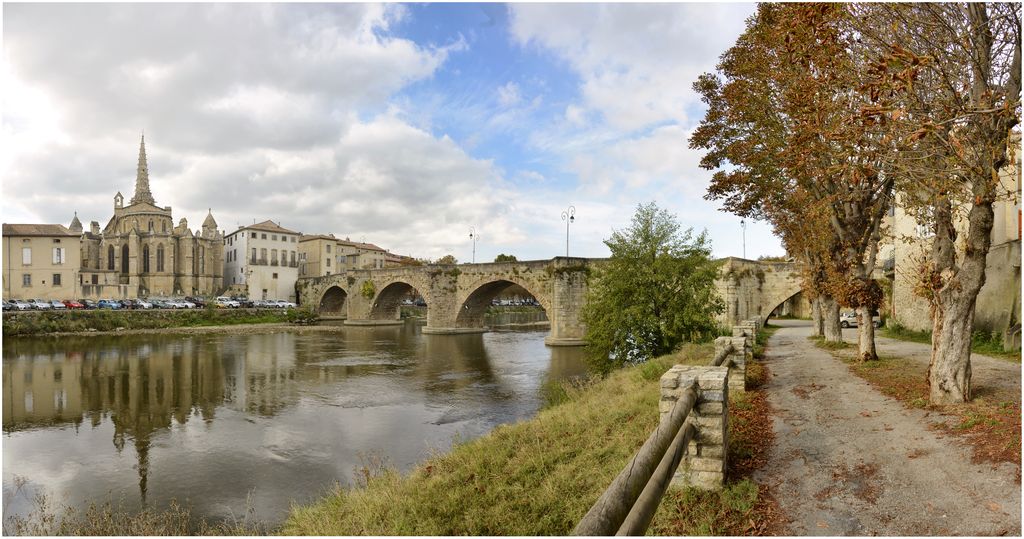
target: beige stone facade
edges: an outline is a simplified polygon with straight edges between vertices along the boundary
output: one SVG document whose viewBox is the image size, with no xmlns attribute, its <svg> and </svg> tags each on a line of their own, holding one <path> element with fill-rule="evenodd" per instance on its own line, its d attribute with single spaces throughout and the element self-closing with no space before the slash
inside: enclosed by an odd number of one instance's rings
<svg viewBox="0 0 1024 539">
<path fill-rule="evenodd" d="M 395 256 L 377 245 L 337 238 L 332 235 L 303 235 L 299 241 L 299 277 L 319 277 L 337 274 L 348 270 L 363 269 L 378 269 L 401 266 L 408 257 Z"/>
<path fill-rule="evenodd" d="M 1013 164 L 1002 171 L 1001 179 L 1004 195 L 994 203 L 994 224 L 992 232 L 992 244 L 987 258 L 985 283 L 978 295 L 974 322 L 975 330 L 1002 334 L 1005 347 L 1020 347 L 1020 321 L 1021 299 L 1020 295 L 1021 239 L 1021 161 L 1018 138 Z M 929 239 L 933 233 L 920 223 L 902 207 L 898 198 L 894 211 L 892 235 L 895 246 L 895 266 L 893 274 L 892 309 L 894 319 L 902 325 L 913 330 L 932 330 L 930 308 L 927 301 L 914 293 L 914 285 L 919 275 L 919 268 L 931 243 Z M 957 244 L 958 251 L 962 252 L 967 223 L 964 218 L 956 223 L 961 240 Z"/>
<path fill-rule="evenodd" d="M 135 193 L 127 206 L 120 192 L 114 196 L 113 215 L 101 232 L 98 222 L 93 221 L 88 231 L 83 231 L 76 215 L 70 229 L 82 235 L 80 284 L 83 297 L 92 298 L 126 298 L 179 295 L 215 295 L 223 289 L 224 239 L 210 211 L 200 229 L 193 232 L 184 217 L 174 226 L 171 207 L 158 207 L 150 191 L 144 140 L 140 144 Z"/>
<path fill-rule="evenodd" d="M 225 236 L 225 254 L 224 279 L 226 285 L 254 300 L 296 300 L 295 284 L 298 277 L 299 259 L 299 240 L 301 233 L 287 229 L 272 221 L 268 220 L 263 222 L 243 227 Z"/>
<path fill-rule="evenodd" d="M 77 286 L 81 264 L 80 251 L 81 238 L 78 234 L 59 224 L 3 224 L 3 299 L 33 299 L 60 300 L 77 299 L 79 294 Z"/>
</svg>

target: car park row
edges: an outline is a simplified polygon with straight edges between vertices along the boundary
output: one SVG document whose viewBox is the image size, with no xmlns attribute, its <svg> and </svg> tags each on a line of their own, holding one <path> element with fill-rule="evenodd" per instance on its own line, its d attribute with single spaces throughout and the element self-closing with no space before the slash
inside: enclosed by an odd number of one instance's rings
<svg viewBox="0 0 1024 539">
<path fill-rule="evenodd" d="M 121 300 L 111 299 L 102 299 L 97 301 L 85 299 L 65 301 L 36 299 L 3 301 L 2 308 L 3 312 L 14 311 L 58 311 L 104 309 L 114 310 L 177 309 L 189 309 L 204 308 L 209 304 L 216 308 L 293 308 L 297 306 L 293 302 L 274 300 L 251 300 L 243 298 L 221 296 L 211 299 L 197 297 L 130 299 Z"/>
</svg>

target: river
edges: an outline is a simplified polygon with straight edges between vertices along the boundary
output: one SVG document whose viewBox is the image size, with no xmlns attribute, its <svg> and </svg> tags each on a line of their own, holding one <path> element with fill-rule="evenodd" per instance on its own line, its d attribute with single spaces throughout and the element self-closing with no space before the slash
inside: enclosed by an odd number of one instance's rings
<svg viewBox="0 0 1024 539">
<path fill-rule="evenodd" d="M 172 499 L 190 505 L 194 515 L 213 520 L 255 512 L 257 519 L 276 525 L 286 517 L 290 504 L 313 501 L 337 483 L 353 485 L 357 467 L 376 457 L 404 472 L 435 452 L 450 449 L 453 440 L 479 437 L 498 425 L 532 417 L 542 405 L 542 387 L 547 381 L 582 376 L 585 371 L 580 348 L 547 348 L 543 343 L 547 330 L 494 332 L 470 335 L 423 335 L 419 324 L 409 320 L 402 326 L 368 328 L 348 327 L 338 332 L 297 333 L 284 329 L 255 334 L 139 335 L 62 338 L 6 339 L 3 344 L 3 462 L 4 518 L 31 510 L 34 494 L 45 493 L 70 506 L 110 500 L 131 511 L 142 507 L 165 508 Z"/>
</svg>

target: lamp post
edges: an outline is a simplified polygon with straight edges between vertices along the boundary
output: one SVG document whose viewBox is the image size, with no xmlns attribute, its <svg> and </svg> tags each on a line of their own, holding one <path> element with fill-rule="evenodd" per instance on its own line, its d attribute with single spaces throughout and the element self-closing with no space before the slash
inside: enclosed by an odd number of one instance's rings
<svg viewBox="0 0 1024 539">
<path fill-rule="evenodd" d="M 745 219 L 741 219 L 742 238 L 743 252 L 743 256 L 744 260 L 746 258 L 745 249 L 745 232 L 746 224 Z"/>
<path fill-rule="evenodd" d="M 469 236 L 472 242 L 473 249 L 472 250 L 472 263 L 475 263 L 475 250 L 476 244 L 479 238 L 479 234 L 475 230 L 475 226 L 470 226 Z"/>
<path fill-rule="evenodd" d="M 574 206 L 570 205 L 567 210 L 562 212 L 561 215 L 562 220 L 566 222 L 566 257 L 570 256 L 569 255 L 569 225 L 574 222 L 574 218 L 575 210 Z"/>
</svg>

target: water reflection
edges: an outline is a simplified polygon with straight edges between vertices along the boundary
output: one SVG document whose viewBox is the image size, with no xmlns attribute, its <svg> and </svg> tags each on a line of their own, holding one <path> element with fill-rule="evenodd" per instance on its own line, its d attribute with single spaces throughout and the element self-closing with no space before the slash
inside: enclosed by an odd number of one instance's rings
<svg viewBox="0 0 1024 539">
<path fill-rule="evenodd" d="M 250 492 L 260 517 L 275 520 L 285 516 L 289 502 L 309 500 L 335 481 L 348 482 L 362 452 L 380 452 L 403 470 L 426 456 L 429 449 L 447 449 L 454 435 L 474 438 L 499 424 L 531 416 L 540 405 L 539 387 L 545 380 L 574 377 L 584 373 L 579 350 L 543 347 L 544 332 L 512 332 L 481 335 L 423 335 L 413 323 L 402 326 L 346 329 L 337 333 L 296 333 L 285 331 L 249 335 L 143 336 L 5 340 L 3 365 L 4 492 L 11 495 L 15 474 L 28 478 L 33 489 L 54 492 L 75 505 L 113 493 L 140 507 L 189 498 L 198 514 L 215 517 L 243 512 Z M 5 516 L 25 510 L 27 504 L 14 501 L 5 508 Z"/>
</svg>

